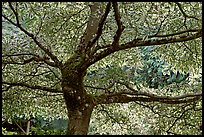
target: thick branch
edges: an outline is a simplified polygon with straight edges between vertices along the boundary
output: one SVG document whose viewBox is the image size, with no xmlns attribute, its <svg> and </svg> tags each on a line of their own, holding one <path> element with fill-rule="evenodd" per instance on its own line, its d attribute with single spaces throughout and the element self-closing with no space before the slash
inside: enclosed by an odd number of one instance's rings
<svg viewBox="0 0 204 137">
<path fill-rule="evenodd" d="M 131 48 L 145 46 L 159 45 L 172 43 L 183 42 L 193 40 L 202 37 L 202 29 L 199 29 L 194 33 L 190 35 L 184 33 L 191 32 L 193 31 L 184 31 L 173 34 L 169 34 L 168 36 L 164 38 L 161 36 L 159 36 L 163 38 L 154 39 L 150 39 L 144 40 L 142 38 L 138 38 L 124 44 L 119 45 L 118 47 L 113 49 L 110 45 L 104 46 L 107 48 L 105 49 L 99 53 L 95 54 L 95 55 L 91 61 L 90 59 L 89 65 L 91 65 L 100 60 L 113 53 L 117 51 L 126 49 Z M 178 35 L 179 34 L 181 35 Z"/>
<path fill-rule="evenodd" d="M 184 103 L 193 102 L 202 98 L 202 93 L 187 94 L 185 95 L 173 97 L 161 96 L 159 96 L 152 94 L 144 92 L 131 93 L 126 91 L 119 93 L 105 94 L 95 97 L 96 100 L 96 104 L 102 104 L 119 103 L 126 103 L 134 101 L 151 102 L 159 102 L 169 104 L 179 104 Z"/>
<path fill-rule="evenodd" d="M 50 88 L 37 85 L 31 85 L 24 83 L 16 83 L 4 82 L 3 80 L 2 84 L 4 84 L 12 86 L 19 86 L 28 88 L 33 89 L 41 90 L 46 91 L 53 93 L 62 93 L 62 91 L 58 89 L 54 89 Z"/>
<path fill-rule="evenodd" d="M 166 96 L 159 96 L 155 94 L 141 91 L 135 89 L 130 86 L 126 83 L 119 81 L 114 81 L 114 83 L 118 83 L 125 86 L 128 90 L 123 90 L 122 92 L 118 93 L 111 93 L 107 94 L 105 93 L 95 98 L 101 98 L 98 100 L 101 100 L 107 102 L 107 103 L 109 102 L 104 100 L 106 100 L 106 98 L 110 101 L 109 103 L 119 103 L 116 101 L 119 101 L 121 103 L 133 101 L 140 101 L 147 102 L 156 101 L 169 104 L 177 104 L 191 101 L 193 100 L 194 102 L 194 99 L 197 100 L 201 97 L 202 97 L 202 93 L 186 94 L 179 96 L 172 97 Z M 116 102 L 113 102 L 114 98 Z"/>
<path fill-rule="evenodd" d="M 90 7 L 91 9 L 91 14 L 88 21 L 87 27 L 82 37 L 81 37 L 79 46 L 77 48 L 77 52 L 81 53 L 85 53 L 86 52 L 88 56 L 91 56 L 92 52 L 91 50 L 93 50 L 96 42 L 98 40 L 102 33 L 102 29 L 106 19 L 110 10 L 110 2 L 109 2 L 106 7 L 105 12 L 101 17 L 102 12 L 102 8 L 99 3 L 95 3 Z"/>
<path fill-rule="evenodd" d="M 116 33 L 114 37 L 114 40 L 112 44 L 113 48 L 117 47 L 115 48 L 117 48 L 118 45 L 119 47 L 119 40 L 123 30 L 124 30 L 124 26 L 122 24 L 121 20 L 119 19 L 121 19 L 119 11 L 117 2 L 113 2 L 113 6 L 115 14 L 115 19 L 117 23 L 118 28 Z"/>
<path fill-rule="evenodd" d="M 106 7 L 105 13 L 102 17 L 99 23 L 99 26 L 97 31 L 96 36 L 93 40 L 88 43 L 88 47 L 89 47 L 95 44 L 96 42 L 100 37 L 102 33 L 102 29 L 106 19 L 109 13 L 110 9 L 111 3 L 109 2 Z"/>
</svg>

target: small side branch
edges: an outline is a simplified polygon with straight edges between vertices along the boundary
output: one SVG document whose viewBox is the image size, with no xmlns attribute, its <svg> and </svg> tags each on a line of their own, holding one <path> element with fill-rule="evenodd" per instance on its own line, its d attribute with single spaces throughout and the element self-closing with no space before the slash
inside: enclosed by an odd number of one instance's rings
<svg viewBox="0 0 204 137">
<path fill-rule="evenodd" d="M 31 33 L 26 30 L 26 29 L 22 27 L 19 21 L 18 15 L 17 11 L 15 11 L 11 3 L 9 3 L 9 6 L 14 14 L 16 18 L 16 23 L 14 22 L 6 16 L 2 14 L 2 18 L 3 17 L 9 22 L 13 25 L 20 29 L 22 31 L 28 36 L 33 39 L 33 40 L 40 48 L 41 49 L 55 62 L 55 66 L 59 68 L 61 68 L 62 64 L 55 55 L 51 53 L 51 51 L 41 44 L 34 35 L 34 34 Z"/>
<path fill-rule="evenodd" d="M 29 88 L 31 89 L 47 91 L 53 93 L 62 93 L 62 90 L 56 89 L 54 89 L 47 87 L 36 85 L 31 85 L 24 83 L 19 83 L 15 82 L 17 83 L 5 82 L 3 80 L 2 84 L 4 84 L 12 86 L 17 86 Z"/>
<path fill-rule="evenodd" d="M 184 109 L 184 110 L 179 117 L 176 118 L 172 124 L 168 129 L 166 132 L 169 134 L 173 132 L 170 132 L 170 131 L 176 123 L 176 122 L 182 118 L 185 114 L 186 112 L 194 108 L 191 108 L 193 107 L 186 109 Z"/>
<path fill-rule="evenodd" d="M 1 56 L 3 57 L 9 57 L 11 61 L 5 60 L 2 61 L 2 63 L 6 65 L 9 64 L 24 65 L 29 63 L 33 61 L 38 62 L 43 62 L 50 66 L 55 67 L 57 67 L 55 63 L 48 60 L 50 59 L 50 58 L 46 56 L 40 57 L 42 56 L 31 54 L 22 53 L 22 54 L 5 55 Z M 15 57 L 24 58 L 25 55 L 32 55 L 34 56 L 28 59 L 23 59 L 23 62 L 19 62 L 15 61 L 12 57 Z"/>
<path fill-rule="evenodd" d="M 179 8 L 179 9 L 185 18 L 192 18 L 198 20 L 199 20 L 199 19 L 193 16 L 190 16 L 186 14 L 182 8 L 181 4 L 179 2 L 175 2 L 176 4 Z"/>
</svg>

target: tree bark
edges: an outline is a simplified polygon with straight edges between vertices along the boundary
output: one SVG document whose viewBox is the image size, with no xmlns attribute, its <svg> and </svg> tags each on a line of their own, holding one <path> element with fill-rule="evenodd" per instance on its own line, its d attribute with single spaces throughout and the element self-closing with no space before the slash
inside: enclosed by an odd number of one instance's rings
<svg viewBox="0 0 204 137">
<path fill-rule="evenodd" d="M 89 42 L 93 38 L 96 33 L 98 29 L 99 21 L 102 15 L 103 14 L 101 14 L 103 10 L 101 6 L 101 3 L 92 3 L 94 4 L 90 7 L 91 11 L 91 15 L 84 34 L 81 38 L 80 44 L 79 45 L 73 56 L 67 60 L 61 69 L 62 77 L 62 88 L 65 101 L 67 107 L 69 120 L 68 125 L 67 134 L 70 135 L 87 135 L 88 131 L 91 114 L 95 104 L 94 103 L 94 97 L 91 97 L 93 96 L 87 94 L 84 88 L 83 81 L 83 79 L 86 73 L 86 70 L 88 67 L 85 62 L 87 61 L 87 55 L 91 47 L 95 45 L 92 45 L 89 47 L 87 47 Z"/>
<path fill-rule="evenodd" d="M 90 119 L 93 108 L 93 106 L 87 106 L 89 105 L 85 106 L 84 105 L 85 110 L 78 110 L 78 109 L 71 111 L 68 112 L 69 120 L 68 124 L 67 135 L 87 135 L 88 132 Z"/>
<path fill-rule="evenodd" d="M 62 88 L 64 97 L 68 112 L 68 117 L 69 117 L 67 133 L 69 135 L 86 135 L 88 132 L 89 123 L 91 115 L 94 105 L 94 98 L 90 95 L 87 94 L 84 88 L 83 82 L 83 78 L 86 74 L 86 70 L 81 70 L 81 66 L 83 63 L 83 56 L 78 54 L 76 54 L 69 59 L 65 63 L 61 71 L 62 75 Z"/>
<path fill-rule="evenodd" d="M 73 85 L 67 85 L 63 87 L 64 97 L 66 104 L 68 112 L 68 118 L 69 118 L 67 131 L 67 135 L 87 135 L 88 131 L 91 114 L 94 107 L 94 102 L 93 98 L 89 95 L 85 94 L 85 92 L 81 92 L 85 89 L 83 87 L 77 88 L 73 88 L 74 82 Z M 76 83 L 78 83 L 77 81 Z"/>
</svg>

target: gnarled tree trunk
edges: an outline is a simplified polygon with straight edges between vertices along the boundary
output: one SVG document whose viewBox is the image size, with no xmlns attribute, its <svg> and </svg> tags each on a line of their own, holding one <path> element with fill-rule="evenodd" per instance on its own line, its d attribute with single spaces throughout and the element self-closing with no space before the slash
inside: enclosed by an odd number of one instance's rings
<svg viewBox="0 0 204 137">
<path fill-rule="evenodd" d="M 93 106 L 82 106 L 86 109 L 83 110 L 78 108 L 75 109 L 77 110 L 73 110 L 68 112 L 69 118 L 67 133 L 67 135 L 87 135 L 89 126 L 90 119 L 93 108 Z"/>
<path fill-rule="evenodd" d="M 75 55 L 67 61 L 62 69 L 62 88 L 68 112 L 69 122 L 68 120 L 68 125 L 67 134 L 76 135 L 86 135 L 88 132 L 89 123 L 91 115 L 94 105 L 93 99 L 90 95 L 86 94 L 83 83 L 83 78 L 86 72 L 86 71 L 81 69 L 81 67 L 82 57 L 78 55 Z"/>
<path fill-rule="evenodd" d="M 88 63 L 90 60 L 90 54 L 92 49 L 95 49 L 92 47 L 96 44 L 94 43 L 91 45 L 88 44 L 98 31 L 99 22 L 103 14 L 101 14 L 103 10 L 101 6 L 101 3 L 92 3 L 94 4 L 90 6 L 91 12 L 91 14 L 89 18 L 89 22 L 87 23 L 87 27 L 82 37 L 75 53 L 72 57 L 67 60 L 61 69 L 62 77 L 62 88 L 68 112 L 69 121 L 68 124 L 67 134 L 74 135 L 86 135 L 88 132 L 89 125 L 91 114 L 95 104 L 94 103 L 94 99 L 95 98 L 90 95 L 88 95 L 84 88 L 83 81 L 83 79 L 86 73 L 86 70 L 90 64 Z"/>
</svg>

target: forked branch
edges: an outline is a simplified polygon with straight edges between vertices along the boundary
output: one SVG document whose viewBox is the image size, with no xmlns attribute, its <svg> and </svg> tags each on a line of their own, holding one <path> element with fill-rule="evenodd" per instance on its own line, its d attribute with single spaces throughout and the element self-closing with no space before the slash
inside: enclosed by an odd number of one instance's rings
<svg viewBox="0 0 204 137">
<path fill-rule="evenodd" d="M 150 46 L 155 45 L 153 46 L 167 44 L 172 43 L 183 42 L 193 40 L 202 37 L 202 29 L 199 29 L 195 30 L 187 30 L 179 32 L 172 34 L 155 36 L 158 37 L 160 37 L 155 39 L 149 38 L 144 40 L 143 38 L 137 38 L 131 41 L 120 45 L 116 48 L 113 49 L 111 45 L 104 46 L 107 48 L 102 51 L 96 54 L 95 55 L 91 61 L 90 59 L 89 65 L 91 65 L 100 60 L 117 51 L 122 50 L 128 49 L 130 48 L 146 46 Z M 187 33 L 191 33 L 190 35 Z"/>
<path fill-rule="evenodd" d="M 29 32 L 24 28 L 22 26 L 20 23 L 17 11 L 14 10 L 14 8 L 10 2 L 9 1 L 9 6 L 14 14 L 16 19 L 16 23 L 14 22 L 6 16 L 3 14 L 2 15 L 5 19 L 13 25 L 20 29 L 22 31 L 28 36 L 33 39 L 33 41 L 37 44 L 35 45 L 39 45 L 37 46 L 41 48 L 39 49 L 41 49 L 55 62 L 55 66 L 59 68 L 63 65 L 62 64 L 58 59 L 49 49 L 45 48 L 46 47 L 42 45 L 37 39 L 34 35 L 35 34 L 33 34 Z"/>
<path fill-rule="evenodd" d="M 102 32 L 103 26 L 108 15 L 110 11 L 111 3 L 109 2 L 106 7 L 105 13 L 104 14 L 101 19 L 99 23 L 99 25 L 96 35 L 93 40 L 88 43 L 88 47 L 90 47 L 94 44 L 95 44 L 98 39 L 99 39 L 102 34 Z"/>
<path fill-rule="evenodd" d="M 185 13 L 180 3 L 179 2 L 175 2 L 176 4 L 179 8 L 179 9 L 182 13 L 185 18 L 192 18 L 198 20 L 199 20 L 199 19 L 193 16 L 190 16 Z"/>
</svg>

